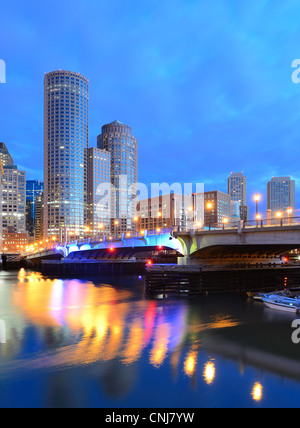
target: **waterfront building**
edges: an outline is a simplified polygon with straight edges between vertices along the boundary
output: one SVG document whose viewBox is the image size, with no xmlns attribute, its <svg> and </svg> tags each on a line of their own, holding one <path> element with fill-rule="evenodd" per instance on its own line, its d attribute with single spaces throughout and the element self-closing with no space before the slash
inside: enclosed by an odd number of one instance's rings
<svg viewBox="0 0 300 428">
<path fill-rule="evenodd" d="M 210 191 L 208 192 L 204 192 L 204 219 L 206 227 L 219 227 L 225 223 L 229 223 L 231 220 L 231 200 L 229 195 L 219 191 Z"/>
<path fill-rule="evenodd" d="M 44 218 L 45 237 L 54 237 L 61 240 L 67 240 L 72 229 L 76 237 L 84 236 L 86 204 L 86 183 L 85 156 L 88 145 L 88 120 L 89 98 L 89 83 L 87 79 L 78 73 L 60 70 L 46 74 L 44 81 L 44 203 L 45 207 Z"/>
<path fill-rule="evenodd" d="M 1 219 L 0 224 L 1 236 L 2 238 L 0 244 L 4 248 L 6 248 L 6 242 L 4 237 L 8 234 L 7 229 L 12 233 L 19 234 L 26 234 L 25 213 L 26 213 L 25 190 L 25 180 L 26 176 L 25 171 L 19 171 L 17 166 L 14 163 L 12 156 L 3 141 L 0 145 L 0 172 L 1 186 L 0 184 L 1 208 L 0 214 Z M 11 241 L 14 242 L 15 238 Z"/>
<path fill-rule="evenodd" d="M 287 175 L 286 177 L 273 177 L 267 184 L 267 207 L 269 214 L 272 218 L 276 216 L 276 213 L 281 212 L 283 216 L 287 216 L 287 211 L 290 210 L 295 213 L 295 180 L 291 180 Z"/>
<path fill-rule="evenodd" d="M 135 225 L 133 218 L 134 212 L 133 201 L 136 195 L 133 195 L 132 186 L 137 183 L 138 163 L 138 143 L 136 138 L 132 135 L 132 131 L 130 127 L 118 121 L 115 121 L 102 127 L 102 132 L 97 138 L 97 145 L 99 149 L 110 152 L 111 158 L 111 182 L 115 190 L 111 200 L 111 210 L 112 214 L 111 223 L 111 232 L 115 234 L 135 230 Z"/>
<path fill-rule="evenodd" d="M 28 243 L 28 236 L 27 232 L 23 233 L 15 233 L 14 228 L 8 227 L 10 228 L 5 228 L 3 231 L 3 251 L 14 254 L 23 254 Z"/>
<path fill-rule="evenodd" d="M 3 169 L 3 183 L 2 206 L 2 223 L 3 229 L 12 227 L 15 233 L 25 233 L 26 229 L 25 214 L 26 210 L 25 193 L 25 183 L 26 175 L 25 171 L 19 171 L 17 166 L 13 165 L 11 166 L 5 166 Z"/>
<path fill-rule="evenodd" d="M 142 232 L 146 230 L 160 230 L 173 228 L 179 230 L 201 229 L 204 223 L 203 198 L 203 194 L 181 195 L 172 193 L 151 198 L 139 201 L 137 205 L 136 217 L 134 219 L 137 224 L 137 230 Z"/>
<path fill-rule="evenodd" d="M 87 161 L 87 225 L 86 232 L 92 236 L 98 236 L 104 234 L 110 234 L 111 219 L 110 204 L 110 195 L 106 185 L 110 185 L 111 175 L 111 155 L 109 151 L 98 149 L 100 148 L 92 147 L 87 149 L 87 153 L 86 157 Z"/>
<path fill-rule="evenodd" d="M 228 192 L 231 201 L 239 203 L 239 216 L 241 220 L 247 221 L 249 216 L 249 210 L 247 204 L 247 177 L 242 173 L 232 173 L 228 179 Z"/>
<path fill-rule="evenodd" d="M 37 196 L 42 195 L 43 191 L 43 182 L 36 180 L 27 180 L 26 183 L 26 229 L 30 236 L 34 236 L 35 225 L 36 221 L 36 208 L 35 203 Z"/>
</svg>

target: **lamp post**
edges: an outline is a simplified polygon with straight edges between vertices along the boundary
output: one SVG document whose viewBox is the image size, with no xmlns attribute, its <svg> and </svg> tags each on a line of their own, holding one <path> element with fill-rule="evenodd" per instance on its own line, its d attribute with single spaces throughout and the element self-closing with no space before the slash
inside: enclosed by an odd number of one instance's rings
<svg viewBox="0 0 300 428">
<path fill-rule="evenodd" d="M 281 221 L 282 217 L 282 213 L 281 212 L 277 212 L 276 215 L 276 216 L 278 219 L 278 224 L 281 225 L 282 223 L 282 219 Z"/>
<path fill-rule="evenodd" d="M 254 199 L 256 203 L 256 219 L 259 214 L 258 207 L 258 202 L 259 202 L 261 198 L 260 199 L 260 195 L 256 194 L 254 198 Z"/>
<path fill-rule="evenodd" d="M 206 206 L 207 210 L 208 210 L 209 224 L 209 231 L 211 228 L 211 217 L 213 206 L 214 205 L 210 202 L 208 202 Z"/>
<path fill-rule="evenodd" d="M 291 207 L 290 207 L 288 208 L 287 209 L 288 223 L 289 226 L 291 223 L 291 218 L 293 211 Z"/>
<path fill-rule="evenodd" d="M 115 231 L 115 235 L 117 239 L 118 236 L 118 231 L 119 221 L 117 220 L 114 221 Z"/>
</svg>

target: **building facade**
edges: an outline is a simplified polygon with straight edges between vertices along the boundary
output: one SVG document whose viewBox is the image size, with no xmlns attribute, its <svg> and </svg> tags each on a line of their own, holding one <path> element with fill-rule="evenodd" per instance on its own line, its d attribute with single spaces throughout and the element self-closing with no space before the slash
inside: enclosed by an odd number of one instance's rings
<svg viewBox="0 0 300 428">
<path fill-rule="evenodd" d="M 26 183 L 26 229 L 29 235 L 30 236 L 34 236 L 35 231 L 36 217 L 36 205 L 35 205 L 37 197 L 42 195 L 44 186 L 42 181 L 35 180 L 27 180 Z"/>
<path fill-rule="evenodd" d="M 139 201 L 137 205 L 137 214 L 134 220 L 137 224 L 137 231 L 170 229 L 183 230 L 202 229 L 204 225 L 204 203 L 203 194 L 199 194 L 183 195 L 172 193 L 151 198 Z"/>
<path fill-rule="evenodd" d="M 44 201 L 45 211 L 44 215 L 45 237 L 55 237 L 63 241 L 68 239 L 70 231 L 74 232 L 75 237 L 83 236 L 85 225 L 86 195 L 86 185 L 85 154 L 88 147 L 88 123 L 89 101 L 89 83 L 87 79 L 78 73 L 60 70 L 46 74 L 44 81 Z"/>
<path fill-rule="evenodd" d="M 214 227 L 221 227 L 222 225 L 231 221 L 231 200 L 229 195 L 219 191 L 212 191 L 208 192 L 204 192 L 204 217 L 205 227 L 213 228 Z"/>
<path fill-rule="evenodd" d="M 228 179 L 228 192 L 231 201 L 239 203 L 239 216 L 241 220 L 248 221 L 249 214 L 249 210 L 247 204 L 247 177 L 242 173 L 232 173 Z M 236 208 L 235 204 L 231 205 Z"/>
<path fill-rule="evenodd" d="M 111 217 L 110 208 L 110 196 L 109 189 L 111 177 L 111 155 L 109 151 L 103 150 L 93 147 L 87 149 L 86 161 L 87 169 L 87 232 L 90 232 L 91 236 L 98 236 L 104 234 L 110 234 Z"/>
<path fill-rule="evenodd" d="M 0 160 L 3 166 L 12 166 L 14 163 L 13 159 L 8 150 L 5 144 L 6 143 L 0 142 Z"/>
<path fill-rule="evenodd" d="M 102 132 L 97 138 L 97 145 L 99 149 L 110 152 L 111 158 L 111 183 L 114 188 L 114 194 L 111 201 L 112 218 L 111 219 L 111 233 L 122 233 L 128 231 L 134 230 L 135 224 L 133 221 L 133 214 L 135 205 L 133 209 L 133 200 L 135 196 L 132 192 L 132 186 L 137 183 L 138 167 L 138 143 L 136 138 L 132 135 L 132 131 L 130 127 L 118 121 L 115 121 L 102 127 Z"/>
<path fill-rule="evenodd" d="M 3 229 L 9 228 L 15 232 L 13 233 L 26 233 L 26 200 L 25 196 L 26 190 L 26 175 L 25 171 L 19 171 L 16 165 L 6 166 L 2 169 L 4 173 L 3 178 L 2 211 L 2 225 Z"/>
<path fill-rule="evenodd" d="M 281 212 L 284 216 L 284 213 L 287 214 L 287 210 L 290 209 L 295 213 L 295 180 L 293 180 L 289 177 L 273 177 L 267 184 L 267 208 L 272 218 L 277 212 Z"/>
</svg>

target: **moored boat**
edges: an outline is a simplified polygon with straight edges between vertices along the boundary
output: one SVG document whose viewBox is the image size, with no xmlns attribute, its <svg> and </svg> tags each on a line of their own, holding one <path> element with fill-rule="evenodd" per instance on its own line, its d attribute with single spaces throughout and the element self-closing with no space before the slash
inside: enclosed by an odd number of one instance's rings
<svg viewBox="0 0 300 428">
<path fill-rule="evenodd" d="M 281 310 L 282 311 L 294 313 L 300 313 L 300 300 L 296 298 L 278 297 L 280 296 L 275 295 L 271 295 L 267 297 L 263 297 L 262 300 L 264 302 L 265 306 L 271 309 Z"/>
</svg>

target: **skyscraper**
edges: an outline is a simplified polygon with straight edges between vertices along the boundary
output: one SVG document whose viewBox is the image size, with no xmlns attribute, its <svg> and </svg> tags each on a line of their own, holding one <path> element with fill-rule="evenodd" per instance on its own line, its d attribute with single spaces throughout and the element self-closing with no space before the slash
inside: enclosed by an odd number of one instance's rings
<svg viewBox="0 0 300 428">
<path fill-rule="evenodd" d="M 10 233 L 26 233 L 25 220 L 25 178 L 26 176 L 25 171 L 19 171 L 17 166 L 15 165 L 12 157 L 5 144 L 0 142 L 0 161 L 3 166 L 1 171 L 3 184 L 1 202 L 1 209 L 2 225 L 3 229 L 8 229 Z"/>
<path fill-rule="evenodd" d="M 101 185 L 105 185 L 106 183 L 110 183 L 111 175 L 111 157 L 110 152 L 93 147 L 87 149 L 87 225 L 92 236 L 96 236 L 102 233 L 107 235 L 110 231 L 110 209 L 109 199 L 105 198 L 106 186 L 101 189 Z"/>
<path fill-rule="evenodd" d="M 240 215 L 240 219 L 246 221 L 248 220 L 247 192 L 247 178 L 241 173 L 231 173 L 231 175 L 228 179 L 228 193 L 232 202 L 238 202 L 239 204 Z"/>
<path fill-rule="evenodd" d="M 71 229 L 78 238 L 83 234 L 85 224 L 86 190 L 85 156 L 88 145 L 88 120 L 89 98 L 89 83 L 87 79 L 78 73 L 60 70 L 46 74 L 44 81 L 44 173 L 45 237 L 55 237 L 62 240 L 68 239 Z"/>
<path fill-rule="evenodd" d="M 111 228 L 114 233 L 120 233 L 132 230 L 136 227 L 132 219 L 133 211 L 133 195 L 131 186 L 137 182 L 137 164 L 138 144 L 137 140 L 133 135 L 130 127 L 118 121 L 115 121 L 102 127 L 102 132 L 97 139 L 98 148 L 109 151 L 111 155 L 111 183 L 115 189 L 115 196 L 112 202 Z"/>
<path fill-rule="evenodd" d="M 8 150 L 6 146 L 3 142 L 0 142 L 0 159 L 2 163 L 3 167 L 6 166 L 12 166 L 14 162 L 13 163 L 13 159 Z"/>
<path fill-rule="evenodd" d="M 273 177 L 270 182 L 267 183 L 267 207 L 271 215 L 277 212 L 286 212 L 289 207 L 294 213 L 295 209 L 295 181 L 288 177 Z"/>
</svg>

